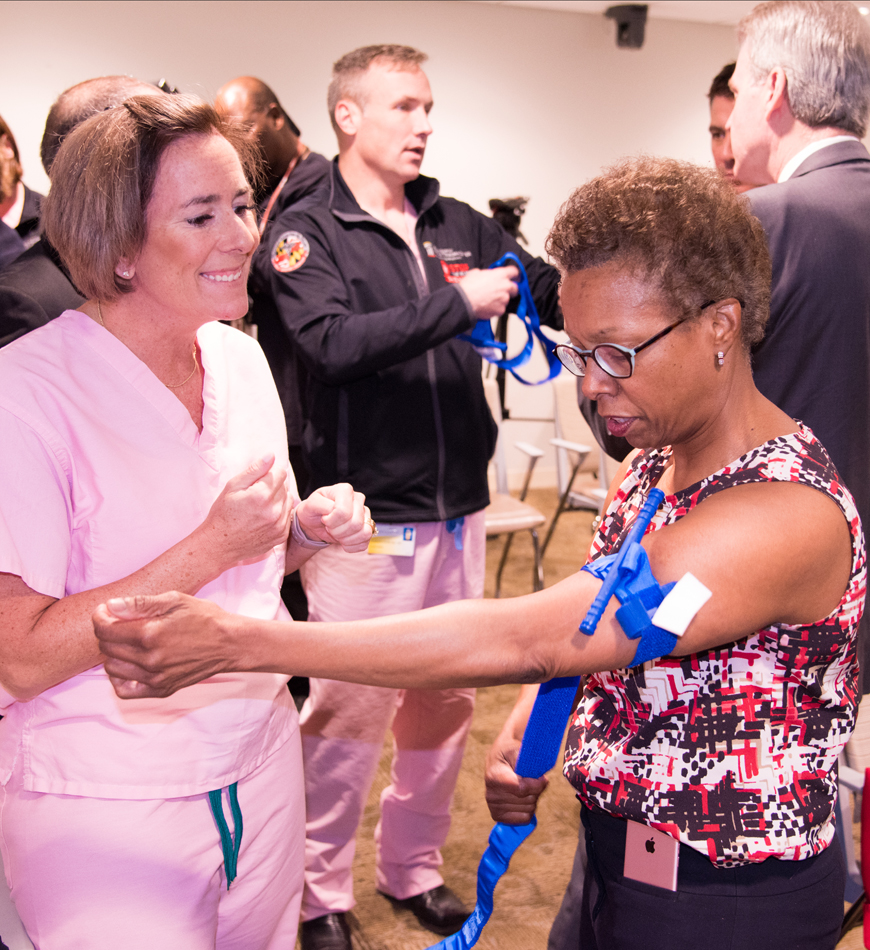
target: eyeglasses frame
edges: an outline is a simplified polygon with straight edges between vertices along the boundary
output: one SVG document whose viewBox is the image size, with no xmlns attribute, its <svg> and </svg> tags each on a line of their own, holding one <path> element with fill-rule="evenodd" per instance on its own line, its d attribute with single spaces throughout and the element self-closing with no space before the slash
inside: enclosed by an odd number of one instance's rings
<svg viewBox="0 0 870 950">
<path fill-rule="evenodd" d="M 668 326 L 635 348 L 629 348 L 618 344 L 608 343 L 599 344 L 589 350 L 581 349 L 570 342 L 557 344 L 555 348 L 555 353 L 564 367 L 575 376 L 582 379 L 586 374 L 586 362 L 591 357 L 599 368 L 609 376 L 616 379 L 627 379 L 633 375 L 635 367 L 635 358 L 637 354 L 662 338 L 687 320 L 683 319 Z M 630 366 L 628 374 L 624 376 L 617 376 L 608 370 L 597 358 L 596 351 L 603 347 L 608 347 L 617 350 L 628 358 Z M 562 353 L 565 349 L 581 357 L 584 361 L 584 373 L 578 372 L 576 366 L 562 358 Z M 710 300 L 698 309 L 701 312 L 717 301 Z"/>
</svg>

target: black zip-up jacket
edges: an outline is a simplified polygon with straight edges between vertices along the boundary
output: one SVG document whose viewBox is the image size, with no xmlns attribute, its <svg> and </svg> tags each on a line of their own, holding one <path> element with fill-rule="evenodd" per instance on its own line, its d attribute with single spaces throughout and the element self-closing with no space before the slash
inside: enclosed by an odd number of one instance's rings
<svg viewBox="0 0 870 950">
<path fill-rule="evenodd" d="M 476 321 L 457 282 L 468 268 L 486 268 L 510 250 L 524 262 L 542 322 L 561 328 L 557 270 L 526 253 L 494 220 L 453 199 L 439 197 L 438 181 L 422 176 L 406 186 L 406 195 L 419 214 L 415 235 L 426 269 L 428 288 L 411 250 L 395 232 L 361 209 L 333 163 L 328 200 L 305 201 L 281 215 L 254 259 L 259 280 L 268 282 L 288 338 L 308 370 L 303 447 L 314 486 L 346 481 L 365 494 L 375 519 L 388 523 L 447 520 L 480 510 L 488 504 L 487 465 L 495 446 L 496 429 L 485 400 L 481 378 L 481 360 L 469 343 L 455 339 Z"/>
</svg>

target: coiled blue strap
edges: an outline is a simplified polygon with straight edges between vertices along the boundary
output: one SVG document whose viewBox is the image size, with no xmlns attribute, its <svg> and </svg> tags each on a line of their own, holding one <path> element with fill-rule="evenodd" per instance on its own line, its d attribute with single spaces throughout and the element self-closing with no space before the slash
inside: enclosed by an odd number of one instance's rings
<svg viewBox="0 0 870 950">
<path fill-rule="evenodd" d="M 490 269 L 510 265 L 517 267 L 519 271 L 518 284 L 518 302 L 517 315 L 524 323 L 528 334 L 525 346 L 519 354 L 510 358 L 503 356 L 508 346 L 494 339 L 490 320 L 479 320 L 470 333 L 459 335 L 459 339 L 465 340 L 473 345 L 481 357 L 499 368 L 509 371 L 523 385 L 539 385 L 556 377 L 562 369 L 561 364 L 555 353 L 555 343 L 541 331 L 539 316 L 532 295 L 526 271 L 519 258 L 513 253 L 507 253 L 492 265 Z M 548 363 L 548 375 L 543 379 L 534 382 L 524 379 L 516 370 L 528 362 L 531 356 L 535 339 L 539 340 L 544 350 Z"/>
<path fill-rule="evenodd" d="M 234 834 L 231 835 L 224 815 L 222 801 L 222 788 L 208 792 L 210 806 L 220 835 L 228 890 L 237 875 L 237 862 L 243 831 L 243 821 L 237 793 L 237 783 L 232 783 L 227 789 L 234 826 Z"/>
<path fill-rule="evenodd" d="M 519 776 L 539 778 L 555 765 L 560 753 L 563 734 L 573 707 L 573 701 L 579 685 L 579 677 L 560 677 L 541 684 L 524 735 L 515 770 Z M 534 816 L 529 824 L 520 825 L 495 824 L 478 869 L 477 900 L 474 910 L 459 932 L 432 946 L 429 950 L 467 950 L 476 943 L 493 910 L 493 897 L 495 886 L 508 867 L 511 858 L 521 843 L 529 837 L 536 826 Z M 621 568 L 627 556 L 623 552 L 632 544 L 639 548 L 639 542 L 664 497 L 664 493 L 654 488 L 638 515 L 624 545 L 616 555 L 599 559 L 590 566 L 591 572 L 605 581 L 600 590 L 610 587 L 602 606 L 600 591 L 580 626 L 582 631 L 592 634 L 622 573 L 621 592 L 629 582 L 629 570 Z M 639 560 L 635 554 L 631 563 L 637 564 Z M 641 583 L 648 586 L 645 576 Z"/>
</svg>

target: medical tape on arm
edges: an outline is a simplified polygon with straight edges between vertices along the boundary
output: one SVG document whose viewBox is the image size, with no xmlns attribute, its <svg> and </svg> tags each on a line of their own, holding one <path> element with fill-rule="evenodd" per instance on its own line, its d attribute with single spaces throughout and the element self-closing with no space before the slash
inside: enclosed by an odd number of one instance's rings
<svg viewBox="0 0 870 950">
<path fill-rule="evenodd" d="M 625 551 L 620 550 L 619 578 L 612 591 L 621 605 L 614 616 L 628 638 L 639 640 L 637 651 L 629 666 L 635 666 L 672 652 L 679 637 L 683 635 L 691 622 L 713 593 L 688 571 L 679 582 L 660 585 L 653 575 L 645 549 L 638 542 L 632 542 Z M 613 556 L 597 559 L 583 569 L 601 579 L 612 566 Z"/>
</svg>

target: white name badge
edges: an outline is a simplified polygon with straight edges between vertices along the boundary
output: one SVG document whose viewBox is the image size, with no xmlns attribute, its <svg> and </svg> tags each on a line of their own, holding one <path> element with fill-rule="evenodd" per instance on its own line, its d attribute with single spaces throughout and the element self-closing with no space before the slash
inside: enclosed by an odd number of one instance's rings
<svg viewBox="0 0 870 950">
<path fill-rule="evenodd" d="M 410 557 L 414 555 L 416 527 L 408 525 L 378 524 L 377 533 L 371 538 L 367 549 L 367 554 L 384 554 L 394 556 Z"/>
</svg>

